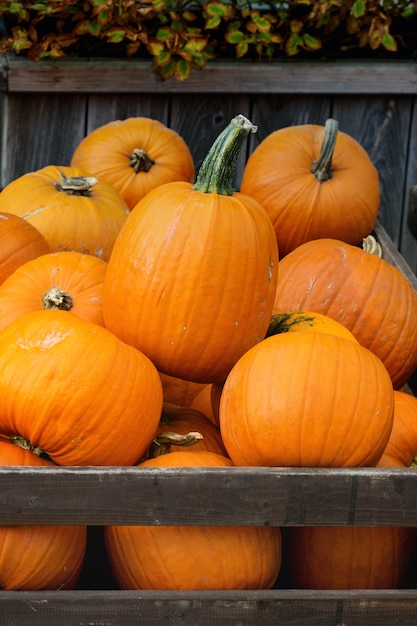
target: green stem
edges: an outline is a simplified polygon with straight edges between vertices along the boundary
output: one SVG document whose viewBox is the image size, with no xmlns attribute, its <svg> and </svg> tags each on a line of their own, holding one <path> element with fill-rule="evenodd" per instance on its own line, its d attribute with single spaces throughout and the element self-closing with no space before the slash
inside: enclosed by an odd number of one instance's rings
<svg viewBox="0 0 417 626">
<path fill-rule="evenodd" d="M 201 166 L 195 183 L 193 189 L 205 193 L 217 193 L 221 195 L 233 195 L 233 179 L 235 172 L 237 160 L 244 141 L 250 133 L 255 133 L 258 129 L 247 118 L 240 114 L 231 120 L 229 124 L 216 139 Z"/>
<path fill-rule="evenodd" d="M 325 122 L 323 141 L 318 159 L 314 163 L 311 172 L 314 174 L 319 182 L 323 182 L 331 178 L 333 170 L 332 165 L 332 161 L 338 130 L 338 122 L 335 120 L 330 118 Z"/>
</svg>

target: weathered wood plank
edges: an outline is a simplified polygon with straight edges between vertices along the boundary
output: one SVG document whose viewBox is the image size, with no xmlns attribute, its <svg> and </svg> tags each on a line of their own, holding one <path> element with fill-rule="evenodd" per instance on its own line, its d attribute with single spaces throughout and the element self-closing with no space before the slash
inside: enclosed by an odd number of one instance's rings
<svg viewBox="0 0 417 626">
<path fill-rule="evenodd" d="M 376 61 L 310 62 L 287 60 L 270 63 L 222 61 L 210 62 L 203 71 L 193 71 L 188 79 L 182 83 L 176 80 L 163 81 L 154 73 L 150 73 L 150 62 L 133 59 L 96 59 L 92 60 L 64 58 L 56 62 L 47 61 L 29 62 L 23 58 L 10 55 L 7 59 L 9 92 L 63 92 L 132 93 L 205 93 L 326 93 L 404 94 L 417 93 L 417 65 L 411 61 Z"/>
<path fill-rule="evenodd" d="M 82 591 L 0 592 L 0 624 L 7 626 L 80 626 L 84 624 L 114 626 L 153 626 L 164 624 L 175 624 L 179 626 L 275 626 L 385 626 L 415 626 L 417 619 L 417 590 L 390 591 L 319 591 L 285 590 L 249 591 Z"/>
<path fill-rule="evenodd" d="M 158 525 L 264 525 L 284 526 L 305 525 L 382 525 L 417 526 L 417 474 L 409 469 L 387 470 L 380 468 L 357 469 L 245 468 L 176 468 L 172 469 L 144 468 L 11 468 L 0 468 L 0 524 L 76 524 L 99 525 L 119 524 Z"/>
<path fill-rule="evenodd" d="M 94 129 L 110 122 L 117 120 L 123 120 L 133 117 L 146 117 L 157 119 L 166 125 L 169 123 L 169 110 L 170 108 L 169 97 L 165 96 L 154 96 L 146 94 L 138 96 L 138 94 L 102 94 L 98 95 L 93 93 L 88 96 L 88 116 L 87 121 L 86 134 L 90 133 Z"/>
<path fill-rule="evenodd" d="M 401 238 L 399 246 L 399 250 L 413 271 L 417 273 L 417 233 L 413 234 L 409 227 L 408 220 L 408 215 L 411 190 L 417 185 L 417 98 L 413 98 L 412 107 L 412 124 L 410 128 L 407 145 L 408 151 L 407 170 L 404 182 L 405 198 L 404 196 L 403 212 L 401 224 Z M 413 219 L 417 218 L 416 213 Z"/>
</svg>

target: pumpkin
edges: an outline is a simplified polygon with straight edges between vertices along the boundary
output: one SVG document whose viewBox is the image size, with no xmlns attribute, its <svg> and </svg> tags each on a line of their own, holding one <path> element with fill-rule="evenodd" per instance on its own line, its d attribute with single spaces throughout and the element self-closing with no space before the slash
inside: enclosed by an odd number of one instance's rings
<svg viewBox="0 0 417 626">
<path fill-rule="evenodd" d="M 403 386 L 417 366 L 417 293 L 401 272 L 378 255 L 334 239 L 322 239 L 304 243 L 280 261 L 280 278 L 276 291 L 273 313 L 309 310 L 325 314 L 347 327 L 361 344 L 376 354 L 384 364 L 392 379 L 394 388 L 398 389 Z"/>
<path fill-rule="evenodd" d="M 233 589 L 270 589 L 277 579 L 281 564 L 281 535 L 279 527 L 232 526 L 109 526 L 105 528 L 105 541 L 112 571 L 118 585 L 124 589 L 170 589 L 181 590 L 202 589 L 206 590 Z M 140 463 L 139 468 L 155 468 L 192 467 L 229 467 L 233 464 L 226 457 L 205 451 L 192 453 L 176 451 Z"/>
<path fill-rule="evenodd" d="M 281 258 L 306 241 L 322 238 L 336 238 L 351 244 L 359 244 L 372 230 L 375 225 L 380 202 L 379 180 L 377 171 L 366 151 L 354 138 L 338 130 L 338 121 L 329 118 L 324 126 L 309 124 L 281 128 L 268 135 L 251 154 L 244 169 L 240 191 L 255 198 L 267 211 L 274 225 Z"/>
<path fill-rule="evenodd" d="M 272 315 L 269 327 L 266 336 L 267 337 L 277 334 L 289 332 L 297 332 L 312 331 L 330 333 L 356 342 L 354 335 L 343 325 L 326 315 L 311 311 L 293 311 L 282 313 L 276 313 Z"/>
<path fill-rule="evenodd" d="M 269 324 L 276 286 L 278 267 L 278 250 L 271 222 L 265 211 L 255 200 L 232 190 L 234 165 L 243 140 L 255 127 L 243 116 L 237 116 L 218 137 L 201 167 L 195 184 L 180 182 L 167 183 L 149 192 L 130 213 L 115 243 L 104 281 L 103 306 L 105 325 L 112 332 L 147 355 L 161 372 L 175 377 L 202 383 L 209 383 L 224 379 L 237 359 L 250 347 L 263 339 Z"/>
<path fill-rule="evenodd" d="M 49 165 L 41 169 L 23 175 L 9 183 L 0 193 L 0 211 L 6 211 L 18 215 L 37 228 L 47 241 L 52 251 L 73 250 L 94 255 L 106 261 L 109 257 L 116 237 L 129 211 L 123 199 L 109 183 L 104 180 L 100 180 L 78 168 Z"/>
<path fill-rule="evenodd" d="M 383 455 L 378 463 L 378 467 L 411 467 L 415 468 L 417 465 L 417 398 L 409 393 L 401 390 L 394 390 L 394 419 L 393 426 L 390 437 L 384 451 Z"/>
<path fill-rule="evenodd" d="M 0 285 L 0 330 L 6 327 L 8 323 L 25 314 L 35 310 L 59 309 L 72 312 L 82 318 L 100 325 L 104 325 L 102 310 L 102 294 L 105 271 L 107 266 L 106 262 L 97 257 L 76 252 L 67 251 L 51 253 L 40 256 L 22 265 Z"/>
<path fill-rule="evenodd" d="M 5 590 L 22 590 L 73 589 L 78 581 L 84 560 L 87 541 L 87 530 L 85 526 L 28 526 L 22 525 L 14 526 L 0 525 L 0 589 Z M 54 463 L 10 442 L 0 441 L 0 466 L 13 466 L 54 467 Z"/>
<path fill-rule="evenodd" d="M 157 120 L 145 117 L 132 117 L 127 119 L 112 121 L 91 131 L 77 146 L 71 160 L 71 166 L 80 168 L 101 179 L 108 181 L 121 195 L 131 210 L 140 199 L 152 189 L 166 183 L 179 180 L 193 182 L 195 170 L 192 154 L 180 135 Z"/>
<path fill-rule="evenodd" d="M 43 235 L 31 224 L 26 221 L 22 218 L 12 213 L 0 212 L 0 284 L 21 265 L 28 261 L 46 253 L 50 252 L 50 247 Z"/>
<path fill-rule="evenodd" d="M 58 465 L 132 465 L 145 453 L 157 430 L 162 407 L 162 388 L 157 370 L 147 357 L 134 348 L 125 344 L 103 327 L 83 320 L 70 312 L 59 310 L 39 310 L 27 314 L 11 322 L 0 334 L 0 439 L 20 442 L 39 454 L 43 452 Z"/>
<path fill-rule="evenodd" d="M 198 410 L 202 413 L 217 427 L 219 426 L 218 421 L 214 413 L 212 399 L 212 389 L 213 385 L 207 383 L 195 397 L 190 404 L 190 408 Z"/>
<path fill-rule="evenodd" d="M 168 403 L 164 403 L 161 417 L 156 437 L 153 446 L 153 455 L 155 451 L 159 454 L 166 453 L 165 448 L 166 444 L 167 450 L 173 452 L 179 450 L 182 444 L 176 445 L 174 440 L 167 439 L 167 445 L 163 439 L 158 439 L 158 436 L 167 433 L 172 433 L 182 435 L 186 435 L 189 433 L 198 433 L 201 437 L 186 449 L 192 452 L 204 450 L 227 456 L 227 453 L 223 444 L 219 430 L 205 415 L 196 409 L 189 407 L 180 407 Z"/>
<path fill-rule="evenodd" d="M 198 383 L 185 380 L 159 372 L 162 384 L 164 396 L 164 401 L 181 406 L 189 406 L 198 394 L 206 385 L 205 383 Z"/>
<path fill-rule="evenodd" d="M 382 455 L 391 431 L 393 419 L 393 393 L 391 379 L 379 358 L 358 343 L 327 333 L 305 331 L 273 335 L 247 351 L 236 364 L 226 379 L 221 396 L 219 413 L 221 434 L 226 450 L 235 465 L 259 466 L 334 467 L 374 466 Z"/>
<path fill-rule="evenodd" d="M 407 583 L 414 551 L 414 529 L 406 527 L 376 527 L 350 526 L 348 527 L 296 527 L 288 529 L 286 537 L 286 562 L 291 586 L 308 589 L 391 589 L 404 587 Z"/>
</svg>

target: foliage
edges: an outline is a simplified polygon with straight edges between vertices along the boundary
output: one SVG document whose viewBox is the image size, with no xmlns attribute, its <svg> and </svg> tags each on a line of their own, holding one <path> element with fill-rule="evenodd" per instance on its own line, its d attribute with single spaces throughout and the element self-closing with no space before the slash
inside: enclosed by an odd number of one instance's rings
<svg viewBox="0 0 417 626">
<path fill-rule="evenodd" d="M 187 79 L 192 67 L 202 69 L 209 60 L 219 58 L 272 59 L 282 57 L 331 57 L 364 56 L 368 58 L 393 55 L 414 59 L 417 55 L 416 41 L 417 27 L 417 0 L 294 0 L 274 2 L 229 1 L 211 0 L 200 2 L 196 0 L 60 0 L 0 0 L 0 14 L 3 18 L 4 28 L 0 40 L 0 52 L 15 52 L 35 61 L 69 55 L 135 57 L 152 59 L 152 68 L 165 78 L 175 75 L 180 80 Z"/>
</svg>

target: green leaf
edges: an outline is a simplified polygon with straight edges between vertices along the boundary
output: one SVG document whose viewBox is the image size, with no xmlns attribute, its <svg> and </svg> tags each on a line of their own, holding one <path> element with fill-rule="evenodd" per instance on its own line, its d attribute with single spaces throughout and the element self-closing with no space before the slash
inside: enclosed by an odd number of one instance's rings
<svg viewBox="0 0 417 626">
<path fill-rule="evenodd" d="M 217 16 L 222 17 L 226 16 L 229 12 L 229 8 L 226 3 L 222 2 L 209 2 L 205 7 L 206 12 L 211 16 Z"/>
<path fill-rule="evenodd" d="M 383 33 L 381 42 L 384 48 L 389 51 L 396 52 L 398 48 L 397 43 L 393 36 L 392 35 L 388 33 Z"/>
<path fill-rule="evenodd" d="M 317 50 L 321 48 L 322 46 L 322 42 L 318 39 L 312 36 L 307 33 L 305 33 L 302 38 L 303 39 L 304 47 L 309 50 Z"/>
<path fill-rule="evenodd" d="M 208 20 L 206 21 L 205 26 L 206 29 L 214 29 L 218 27 L 221 21 L 220 17 L 218 16 L 213 16 Z"/>
<path fill-rule="evenodd" d="M 163 44 L 155 41 L 150 41 L 152 42 L 148 42 L 147 47 L 148 50 L 151 55 L 157 57 L 161 55 L 165 48 Z"/>
<path fill-rule="evenodd" d="M 184 51 L 193 55 L 196 53 L 200 52 L 205 48 L 207 40 L 205 39 L 199 38 L 201 39 L 194 39 L 190 40 L 184 45 L 183 50 Z"/>
<path fill-rule="evenodd" d="M 244 41 L 243 41 L 236 45 L 236 52 L 237 58 L 240 58 L 247 54 L 248 50 L 248 44 Z"/>
<path fill-rule="evenodd" d="M 365 15 L 366 11 L 366 1 L 364 0 L 355 0 L 355 1 L 352 6 L 352 13 L 355 18 L 363 17 Z"/>
<path fill-rule="evenodd" d="M 167 50 L 163 50 L 156 58 L 156 62 L 157 60 L 158 66 L 162 67 L 168 65 L 171 61 L 171 55 L 169 51 Z"/>
<path fill-rule="evenodd" d="M 156 34 L 156 39 L 158 39 L 160 41 L 166 41 L 166 40 L 171 38 L 172 36 L 172 31 L 168 29 L 164 28 L 159 28 Z"/>
<path fill-rule="evenodd" d="M 191 63 L 187 61 L 183 60 L 179 60 L 176 64 L 175 71 L 175 75 L 178 80 L 182 82 L 186 80 L 189 76 L 191 71 Z"/>
<path fill-rule="evenodd" d="M 245 37 L 245 35 L 240 31 L 231 31 L 226 34 L 225 37 L 228 43 L 233 44 L 237 44 L 241 42 Z"/>
<path fill-rule="evenodd" d="M 111 43 L 119 43 L 123 41 L 125 34 L 124 30 L 117 30 L 113 29 L 106 32 L 106 36 L 107 40 Z"/>
</svg>

